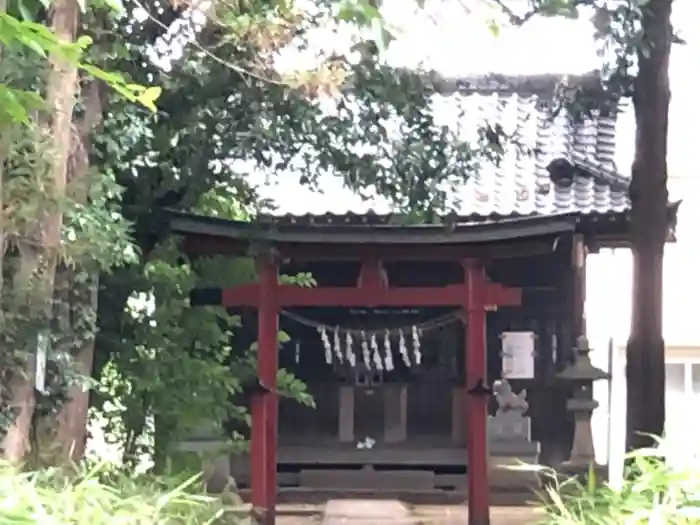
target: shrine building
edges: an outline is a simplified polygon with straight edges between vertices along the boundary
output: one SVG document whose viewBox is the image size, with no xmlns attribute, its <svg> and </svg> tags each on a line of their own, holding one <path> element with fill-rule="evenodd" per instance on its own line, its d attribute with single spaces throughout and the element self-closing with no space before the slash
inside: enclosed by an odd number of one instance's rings
<svg viewBox="0 0 700 525">
<path fill-rule="evenodd" d="M 507 156 L 499 166 L 476 174 L 467 182 L 462 214 L 436 224 L 408 224 L 398 215 L 344 213 L 270 216 L 248 223 L 174 212 L 168 217 L 171 232 L 182 237 L 189 254 L 258 257 L 258 282 L 220 291 L 215 302 L 246 315 L 242 338 L 257 342 L 259 382 L 251 393 L 251 454 L 225 459 L 240 487 L 251 487 L 254 505 L 273 508 L 278 488 L 299 487 L 322 490 L 464 491 L 476 523 L 488 523 L 489 492 L 495 480 L 494 467 L 518 460 L 555 465 L 590 454 L 590 383 L 605 375 L 586 371 L 585 256 L 603 247 L 629 246 L 629 181 L 614 168 L 615 115 L 596 116 L 577 123 L 567 118 L 552 121 L 542 115 L 536 95 L 481 89 L 476 96 L 502 104 L 502 113 L 530 114 L 534 124 L 519 131 L 538 148 L 531 160 Z M 276 394 L 277 368 L 287 369 L 305 382 L 317 405 L 311 409 Z M 302 287 L 278 283 L 278 274 L 294 275 L 308 271 L 316 286 Z M 676 206 L 669 206 L 669 237 L 673 236 Z M 277 344 L 278 328 L 289 336 L 289 342 Z"/>
</svg>

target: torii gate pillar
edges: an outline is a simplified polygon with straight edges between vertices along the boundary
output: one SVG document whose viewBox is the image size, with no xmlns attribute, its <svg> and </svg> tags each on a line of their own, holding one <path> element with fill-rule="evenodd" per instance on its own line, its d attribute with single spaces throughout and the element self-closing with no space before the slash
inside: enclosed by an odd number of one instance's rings
<svg viewBox="0 0 700 525">
<path fill-rule="evenodd" d="M 251 402 L 252 424 L 250 445 L 251 449 L 250 460 L 251 500 L 255 518 L 260 525 L 274 525 L 275 519 L 277 488 L 277 450 L 278 416 L 277 378 L 278 366 L 278 270 L 277 263 L 272 254 L 264 254 L 258 258 L 258 293 L 257 362 L 258 384 Z"/>
<path fill-rule="evenodd" d="M 466 402 L 468 478 L 468 525 L 490 525 L 489 501 L 489 455 L 487 437 L 488 402 L 490 390 L 487 384 L 486 333 L 487 281 L 484 265 L 476 261 L 464 262 L 465 282 L 467 286 L 465 352 Z"/>
</svg>

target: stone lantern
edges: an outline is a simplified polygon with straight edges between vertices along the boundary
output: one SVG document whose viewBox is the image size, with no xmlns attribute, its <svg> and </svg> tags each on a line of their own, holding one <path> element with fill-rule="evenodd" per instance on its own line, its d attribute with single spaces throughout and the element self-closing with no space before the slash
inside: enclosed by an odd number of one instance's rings
<svg viewBox="0 0 700 525">
<path fill-rule="evenodd" d="M 589 356 L 590 350 L 588 341 L 585 336 L 580 336 L 577 340 L 575 361 L 557 375 L 558 379 L 573 386 L 574 390 L 573 396 L 567 402 L 566 409 L 574 415 L 575 426 L 573 443 L 569 460 L 567 461 L 568 465 L 587 467 L 595 462 L 595 453 L 593 441 L 591 422 L 592 412 L 600 405 L 593 399 L 592 390 L 592 385 L 595 380 L 610 379 L 610 375 L 592 364 Z"/>
</svg>

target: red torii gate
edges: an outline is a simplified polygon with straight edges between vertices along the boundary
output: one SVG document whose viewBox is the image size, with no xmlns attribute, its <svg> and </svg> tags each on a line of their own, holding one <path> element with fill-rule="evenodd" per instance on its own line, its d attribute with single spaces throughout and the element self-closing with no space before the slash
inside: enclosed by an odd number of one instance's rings
<svg viewBox="0 0 700 525">
<path fill-rule="evenodd" d="M 172 212 L 168 226 L 173 233 L 185 235 L 185 251 L 198 254 L 226 254 L 236 256 L 250 256 L 251 247 L 257 247 L 258 282 L 222 290 L 221 305 L 228 307 L 255 307 L 258 312 L 258 384 L 251 402 L 252 422 L 250 475 L 253 506 L 262 512 L 257 518 L 265 525 L 274 525 L 277 484 L 278 395 L 276 391 L 278 364 L 278 313 L 281 308 L 310 306 L 363 307 L 455 306 L 464 310 L 466 319 L 465 351 L 468 495 L 469 525 L 489 525 L 489 458 L 487 438 L 487 407 L 490 390 L 487 384 L 486 331 L 486 311 L 499 306 L 518 306 L 521 301 L 521 290 L 488 282 L 484 265 L 491 259 L 550 253 L 556 248 L 560 234 L 572 234 L 579 218 L 574 214 L 502 218 L 492 221 L 457 223 L 448 228 L 440 225 L 407 226 L 359 224 L 252 224 Z M 279 263 L 287 259 L 319 261 L 328 260 L 360 260 L 360 276 L 357 288 L 341 287 L 304 288 L 279 283 Z M 460 261 L 464 270 L 463 283 L 442 287 L 386 287 L 381 260 L 407 260 Z"/>
<path fill-rule="evenodd" d="M 383 285 L 381 262 L 377 259 L 365 259 L 362 263 L 358 288 L 329 287 L 323 288 L 301 288 L 294 285 L 278 285 L 278 266 L 274 256 L 258 258 L 258 282 L 222 290 L 222 304 L 227 307 L 256 307 L 258 312 L 258 364 L 259 388 L 253 396 L 252 408 L 251 461 L 250 467 L 252 504 L 263 512 L 262 523 L 273 524 L 277 490 L 277 432 L 278 398 L 276 391 L 276 377 L 278 369 L 278 312 L 280 308 L 310 306 L 372 307 L 403 306 L 461 306 L 466 313 L 465 355 L 467 395 L 465 415 L 468 429 L 467 456 L 469 522 L 473 525 L 489 524 L 489 458 L 487 440 L 487 407 L 490 390 L 487 384 L 486 337 L 486 310 L 498 306 L 518 306 L 521 300 L 521 290 L 488 282 L 482 262 L 475 260 L 463 260 L 464 283 L 440 288 L 405 287 L 399 288 L 388 288 Z"/>
</svg>

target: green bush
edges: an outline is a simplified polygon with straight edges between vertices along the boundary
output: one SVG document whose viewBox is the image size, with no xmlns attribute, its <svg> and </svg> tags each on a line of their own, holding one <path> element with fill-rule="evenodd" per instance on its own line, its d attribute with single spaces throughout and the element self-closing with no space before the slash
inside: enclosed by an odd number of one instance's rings
<svg viewBox="0 0 700 525">
<path fill-rule="evenodd" d="M 235 523 L 221 499 L 206 495 L 202 484 L 198 478 L 191 478 L 183 481 L 170 477 L 145 477 L 131 478 L 125 475 L 97 469 L 71 471 L 52 469 L 23 473 L 5 464 L 0 464 L 0 524 L 83 525 L 175 525 Z"/>
<path fill-rule="evenodd" d="M 599 482 L 591 469 L 584 481 L 580 478 L 570 478 L 562 481 L 552 476 L 553 481 L 544 492 L 546 516 L 545 523 L 555 525 L 639 525 L 643 524 L 660 525 L 677 525 L 700 524 L 700 462 L 697 457 L 685 457 L 680 460 L 664 459 L 666 448 L 662 441 L 657 448 L 635 451 L 628 456 L 623 480 L 618 485 Z"/>
</svg>

